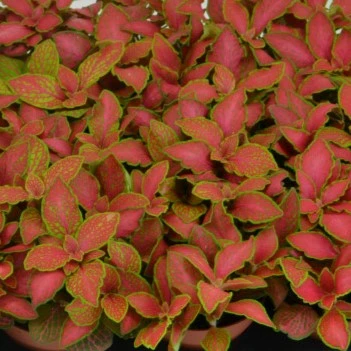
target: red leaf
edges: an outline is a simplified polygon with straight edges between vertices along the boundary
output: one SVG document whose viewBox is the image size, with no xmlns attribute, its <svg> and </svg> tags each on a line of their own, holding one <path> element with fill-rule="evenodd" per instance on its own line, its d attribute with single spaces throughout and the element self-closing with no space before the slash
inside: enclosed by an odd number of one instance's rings
<svg viewBox="0 0 351 351">
<path fill-rule="evenodd" d="M 114 294 L 108 294 L 103 297 L 101 301 L 101 305 L 107 317 L 116 323 L 120 323 L 122 321 L 126 314 L 128 310 L 128 303 L 126 298 L 120 295 Z"/>
<path fill-rule="evenodd" d="M 6 314 L 8 314 L 18 319 L 23 320 L 32 320 L 38 318 L 38 316 L 36 312 L 32 306 L 28 301 L 23 298 L 18 297 L 14 296 L 8 294 L 0 297 L 0 311 Z"/>
<path fill-rule="evenodd" d="M 87 218 L 79 228 L 76 236 L 80 249 L 85 253 L 91 251 L 96 250 L 105 245 L 112 236 L 116 235 L 118 222 L 119 222 L 119 214 L 111 212 L 107 213 L 96 214 L 92 216 Z"/>
<path fill-rule="evenodd" d="M 94 307 L 88 304 L 83 302 L 79 299 L 75 299 L 69 303 L 65 308 L 65 310 L 68 314 L 70 319 L 77 325 L 82 326 L 87 326 L 95 324 L 99 320 L 102 311 L 100 306 Z"/>
<path fill-rule="evenodd" d="M 351 85 L 349 84 L 343 84 L 339 90 L 338 94 L 340 107 L 341 106 L 344 110 L 345 112 L 351 119 L 351 103 L 349 97 L 351 93 Z"/>
<path fill-rule="evenodd" d="M 305 267 L 301 266 L 301 261 L 295 258 L 289 257 L 285 257 L 280 259 L 280 263 L 286 278 L 288 279 L 293 286 L 299 286 L 306 280 L 308 276 L 308 272 Z"/>
<path fill-rule="evenodd" d="M 80 298 L 90 304 L 97 307 L 98 305 L 98 300 L 100 293 L 100 288 L 102 287 L 105 274 L 104 273 L 103 263 L 97 260 L 87 263 L 82 264 L 77 271 L 68 277 L 66 281 L 66 289 L 73 297 Z"/>
<path fill-rule="evenodd" d="M 210 152 L 209 148 L 205 144 L 201 142 L 193 141 L 187 141 L 185 142 L 177 143 L 171 146 L 165 148 L 165 152 L 171 157 L 176 160 L 181 161 L 183 167 L 192 169 L 193 173 L 203 173 L 212 170 L 212 166 L 209 158 Z"/>
<path fill-rule="evenodd" d="M 299 68 L 309 66 L 313 64 L 315 60 L 310 51 L 307 45 L 301 40 L 293 35 L 289 33 L 268 33 L 264 37 L 268 44 L 270 46 L 284 59 L 288 59 Z"/>
<path fill-rule="evenodd" d="M 57 235 L 74 234 L 78 228 L 82 220 L 81 213 L 78 207 L 75 196 L 74 196 L 69 188 L 60 178 L 57 178 L 53 184 L 49 189 L 43 200 L 42 207 L 43 219 L 49 231 L 53 234 Z"/>
<path fill-rule="evenodd" d="M 351 268 L 346 266 L 344 267 L 338 267 L 335 271 L 334 275 L 335 279 L 335 290 L 336 294 L 340 295 L 344 295 L 349 293 L 351 290 L 351 277 L 350 272 L 351 274 Z"/>
<path fill-rule="evenodd" d="M 186 245 L 175 245 L 170 248 L 171 252 L 177 253 L 183 257 L 193 265 L 197 269 L 201 272 L 211 281 L 215 281 L 215 276 L 210 266 L 209 265 L 205 256 L 200 249 L 194 246 Z"/>
<path fill-rule="evenodd" d="M 311 50 L 317 57 L 327 59 L 325 60 L 330 60 L 331 58 L 333 42 L 334 42 L 334 34 L 335 30 L 332 24 L 327 16 L 322 12 L 316 12 L 310 19 L 307 23 L 307 37 Z M 319 40 L 322 36 L 323 40 Z"/>
<path fill-rule="evenodd" d="M 285 72 L 286 65 L 282 62 L 272 64 L 270 68 L 263 68 L 251 71 L 246 79 L 241 82 L 240 86 L 249 91 L 259 90 L 266 89 L 270 88 L 281 80 Z"/>
<path fill-rule="evenodd" d="M 161 313 L 162 313 L 162 309 L 157 299 L 153 295 L 143 292 L 135 292 L 137 293 L 130 294 L 127 298 L 129 303 L 137 312 L 145 318 L 158 318 Z"/>
<path fill-rule="evenodd" d="M 142 194 L 146 196 L 150 201 L 155 197 L 158 190 L 160 186 L 167 176 L 169 168 L 169 164 L 168 161 L 163 161 L 153 165 L 153 166 L 148 169 L 143 178 L 141 186 L 141 190 Z"/>
<path fill-rule="evenodd" d="M 222 131 L 215 122 L 209 120 L 203 117 L 196 117 L 192 118 L 185 118 L 177 121 L 176 124 L 181 127 L 183 133 L 197 140 L 203 141 L 210 146 L 214 148 L 218 148 L 220 143 L 223 138 L 223 134 Z"/>
<path fill-rule="evenodd" d="M 165 321 L 155 322 L 150 323 L 149 325 L 140 331 L 135 340 L 134 346 L 137 347 L 141 345 L 143 345 L 148 348 L 155 349 L 156 347 L 165 335 L 167 331 L 168 326 L 168 322 L 166 319 Z"/>
<path fill-rule="evenodd" d="M 248 192 L 238 195 L 234 201 L 234 205 L 232 209 L 231 207 L 230 213 L 237 218 L 242 221 L 249 221 L 253 223 L 264 223 L 272 221 L 282 216 L 284 214 L 279 207 L 273 202 L 271 198 L 261 193 L 257 192 Z"/>
<path fill-rule="evenodd" d="M 224 328 L 217 328 L 211 327 L 206 334 L 205 338 L 201 341 L 201 346 L 207 351 L 219 351 L 228 350 L 231 340 L 229 332 Z"/>
<path fill-rule="evenodd" d="M 129 244 L 122 241 L 117 241 L 111 240 L 108 245 L 108 251 L 111 261 L 114 265 L 120 269 L 127 271 L 131 271 L 137 273 L 141 271 L 142 262 L 138 252 L 134 247 Z"/>
<path fill-rule="evenodd" d="M 190 296 L 188 295 L 178 295 L 173 298 L 169 307 L 169 309 L 168 314 L 169 318 L 174 318 L 180 315 L 183 309 L 187 306 L 190 301 Z"/>
<path fill-rule="evenodd" d="M 0 26 L 0 44 L 5 45 L 9 45 L 15 42 L 21 41 L 26 38 L 32 34 L 33 34 L 33 31 L 21 24 L 17 23 L 1 23 Z"/>
<path fill-rule="evenodd" d="M 61 339 L 61 343 L 63 347 L 67 347 L 78 342 L 80 340 L 91 334 L 96 327 L 96 324 L 95 324 L 88 326 L 78 326 L 74 324 L 72 320 L 68 318 L 63 327 Z"/>
<path fill-rule="evenodd" d="M 108 150 L 112 154 L 121 162 L 126 162 L 132 165 L 137 165 L 139 164 L 143 166 L 147 166 L 151 161 L 149 154 L 144 144 L 140 140 L 130 139 L 125 139 L 117 144 L 113 144 Z"/>
<path fill-rule="evenodd" d="M 197 285 L 198 292 L 198 296 L 204 309 L 207 314 L 212 314 L 221 303 L 228 302 L 230 299 L 232 294 L 224 291 L 218 287 L 210 284 L 203 281 L 200 281 Z"/>
<path fill-rule="evenodd" d="M 154 37 L 152 48 L 153 57 L 163 66 L 168 67 L 171 71 L 178 72 L 181 64 L 178 55 L 166 38 L 165 38 L 160 34 L 155 34 Z"/>
<path fill-rule="evenodd" d="M 20 15 L 23 17 L 30 17 L 32 16 L 33 8 L 31 2 L 27 0 L 21 0 L 17 1 L 11 0 L 3 0 L 2 3 L 8 7 L 15 13 Z"/>
<path fill-rule="evenodd" d="M 226 95 L 233 91 L 235 87 L 235 83 L 236 85 L 234 74 L 226 67 L 222 65 L 218 64 L 217 64 L 214 71 L 213 78 L 212 78 L 218 92 L 223 94 Z"/>
<path fill-rule="evenodd" d="M 53 37 L 63 65 L 68 67 L 72 69 L 81 63 L 91 49 L 91 45 L 90 41 L 88 37 L 78 32 L 68 31 L 61 31 L 56 33 L 55 33 Z"/>
<path fill-rule="evenodd" d="M 209 62 L 213 62 L 224 65 L 226 67 L 233 73 L 236 75 L 238 73 L 240 61 L 244 56 L 244 51 L 240 44 L 238 39 L 227 26 L 221 33 L 217 38 L 212 47 L 212 52 L 208 56 Z"/>
<path fill-rule="evenodd" d="M 113 71 L 121 81 L 123 81 L 127 86 L 131 86 L 139 95 L 145 87 L 147 83 L 149 76 L 149 72 L 147 68 L 143 66 L 133 66 L 131 67 L 125 68 L 115 67 Z"/>
<path fill-rule="evenodd" d="M 126 13 L 121 9 L 123 8 L 112 3 L 108 3 L 104 8 L 101 14 L 97 23 L 96 28 L 96 39 L 99 41 L 120 41 L 126 44 L 132 38 L 132 34 L 122 30 L 122 26 L 128 23 L 129 19 Z"/>
<path fill-rule="evenodd" d="M 225 137 L 227 137 L 240 131 L 242 128 L 246 119 L 244 107 L 244 103 L 246 102 L 246 97 L 244 91 L 240 89 L 227 96 L 221 101 L 215 105 L 211 116 L 214 121 L 219 125 L 223 132 Z"/>
<path fill-rule="evenodd" d="M 32 74 L 25 74 L 13 79 L 8 82 L 11 87 L 14 91 L 21 99 L 29 104 L 42 108 L 49 109 L 54 109 L 62 107 L 62 103 L 65 98 L 65 96 L 60 86 L 54 77 L 46 75 Z"/>
<path fill-rule="evenodd" d="M 281 17 L 287 10 L 291 6 L 293 2 L 292 0 L 283 0 L 279 1 L 269 0 L 263 0 L 258 2 L 254 8 L 252 18 L 252 25 L 256 31 L 256 35 L 260 34 L 269 22 L 278 17 Z"/>
<path fill-rule="evenodd" d="M 208 80 L 204 79 L 196 79 L 198 80 L 193 80 L 188 83 L 182 87 L 179 93 L 179 97 L 183 99 L 194 99 L 204 103 L 208 103 L 217 98 L 218 96 L 216 91 L 214 87 L 209 84 Z"/>
<path fill-rule="evenodd" d="M 323 290 L 321 288 L 315 281 L 315 280 L 310 277 L 308 277 L 301 285 L 297 287 L 291 286 L 294 292 L 305 302 L 309 304 L 314 304 L 318 302 L 323 298 L 325 294 Z"/>
<path fill-rule="evenodd" d="M 223 12 L 224 18 L 227 22 L 231 24 L 232 26 L 239 34 L 244 35 L 247 31 L 249 27 L 249 14 L 247 8 L 240 3 L 234 0 L 224 0 L 223 5 Z"/>
<path fill-rule="evenodd" d="M 229 165 L 227 165 L 227 170 L 230 170 L 240 176 L 251 177 L 255 177 L 264 176 L 270 171 L 277 170 L 278 167 L 271 153 L 264 147 L 258 144 L 250 143 L 241 146 L 236 150 L 234 155 L 228 158 Z"/>
<path fill-rule="evenodd" d="M 316 139 L 309 147 L 304 153 L 302 159 L 302 170 L 309 176 L 310 176 L 316 186 L 316 189 L 318 193 L 326 183 L 330 176 L 333 163 L 334 163 L 332 153 L 325 142 L 320 140 L 321 139 Z M 320 170 L 316 173 L 316 167 Z"/>
<path fill-rule="evenodd" d="M 50 11 L 48 11 L 40 18 L 39 19 L 36 28 L 39 32 L 48 32 L 52 30 L 63 22 L 62 18 L 58 15 Z"/>
<path fill-rule="evenodd" d="M 327 259 L 332 259 L 337 256 L 337 252 L 332 242 L 326 236 L 321 233 L 317 232 L 300 232 L 291 234 L 287 238 L 288 242 L 297 249 L 304 252 L 305 255 L 309 257 L 322 260 Z"/>
<path fill-rule="evenodd" d="M 236 271 L 242 268 L 246 262 L 252 258 L 254 246 L 254 242 L 253 237 L 249 237 L 251 238 L 248 240 L 233 244 L 228 245 L 223 249 L 217 253 L 215 261 L 215 273 L 216 277 L 224 280 L 231 274 Z"/>
<path fill-rule="evenodd" d="M 230 303 L 226 309 L 226 312 L 244 316 L 247 318 L 252 320 L 256 322 L 270 327 L 275 328 L 274 324 L 270 319 L 265 309 L 262 304 L 257 301 L 248 299 L 244 299 L 239 301 Z"/>
<path fill-rule="evenodd" d="M 319 317 L 317 313 L 310 306 L 300 305 L 290 305 L 292 306 L 286 304 L 281 306 L 275 314 L 273 320 L 279 330 L 287 334 L 291 338 L 295 340 L 299 340 L 303 339 L 312 334 L 315 330 Z"/>
<path fill-rule="evenodd" d="M 66 277 L 62 270 L 58 270 L 51 272 L 37 272 L 32 276 L 30 288 L 30 292 L 33 305 L 36 307 L 50 300 L 55 296 L 56 292 L 60 290 L 63 287 Z"/>
<path fill-rule="evenodd" d="M 329 212 L 331 213 L 323 213 L 319 223 L 324 227 L 327 232 L 338 240 L 349 243 L 351 240 L 351 233 L 349 229 L 351 225 L 351 214 L 343 212 L 341 213 L 335 213 Z"/>
<path fill-rule="evenodd" d="M 25 201 L 25 200 L 29 199 L 29 196 L 26 190 L 25 191 L 22 187 L 16 186 L 10 186 L 6 185 L 4 186 L 0 186 L 0 204 L 16 204 L 19 202 Z"/>
<path fill-rule="evenodd" d="M 351 44 L 351 35 L 350 31 L 343 27 L 342 31 L 336 38 L 332 53 L 335 58 L 342 66 L 346 66 L 347 67 L 350 65 L 351 61 L 351 54 L 349 50 L 348 49 Z"/>
<path fill-rule="evenodd" d="M 350 333 L 347 321 L 345 316 L 341 312 L 336 309 L 331 310 L 326 312 L 320 319 L 317 326 L 317 331 L 323 342 L 330 347 L 342 350 L 346 350 L 348 348 L 350 341 Z"/>
<path fill-rule="evenodd" d="M 275 228 L 268 228 L 261 231 L 255 238 L 255 254 L 254 252 L 253 262 L 257 265 L 264 262 L 269 260 L 277 251 L 279 246 L 278 237 L 274 229 Z"/>
<path fill-rule="evenodd" d="M 24 266 L 27 271 L 33 268 L 42 271 L 55 271 L 63 266 L 67 263 L 69 259 L 69 255 L 63 248 L 49 244 L 42 244 L 31 249 L 28 253 L 24 261 Z"/>
</svg>

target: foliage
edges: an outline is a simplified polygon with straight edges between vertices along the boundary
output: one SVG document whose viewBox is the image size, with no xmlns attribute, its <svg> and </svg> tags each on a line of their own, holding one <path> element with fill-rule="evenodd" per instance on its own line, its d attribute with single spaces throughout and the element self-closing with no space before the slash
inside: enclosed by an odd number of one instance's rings
<svg viewBox="0 0 351 351">
<path fill-rule="evenodd" d="M 209 0 L 207 5 L 200 0 L 126 0 L 100 1 L 80 9 L 73 9 L 71 0 L 3 0 L 0 15 L 0 327 L 7 328 L 18 322 L 27 322 L 31 337 L 43 343 L 59 340 L 63 348 L 74 351 L 105 350 L 111 345 L 113 335 L 135 338 L 135 345 L 154 349 L 167 336 L 170 350 L 179 350 L 184 335 L 202 317 L 208 322 L 208 332 L 201 344 L 205 350 L 228 350 L 230 342 L 227 330 L 220 327 L 223 317 L 240 316 L 288 334 L 290 338 L 301 339 L 315 333 L 327 346 L 345 351 L 350 344 L 351 294 L 351 78 L 351 8 L 349 0 L 335 0 L 327 6 L 327 0 Z"/>
</svg>

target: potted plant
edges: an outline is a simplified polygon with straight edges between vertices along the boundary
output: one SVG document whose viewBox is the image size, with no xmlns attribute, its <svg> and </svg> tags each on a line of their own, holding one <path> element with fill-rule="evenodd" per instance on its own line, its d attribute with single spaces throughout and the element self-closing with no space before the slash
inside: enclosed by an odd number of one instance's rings
<svg viewBox="0 0 351 351">
<path fill-rule="evenodd" d="M 80 9 L 72 8 L 72 1 L 1 0 L 0 27 L 0 325 L 11 335 L 20 330 L 38 343 L 34 348 L 105 351 L 112 343 L 113 335 L 134 339 L 134 345 L 155 349 L 162 339 L 168 339 L 170 350 L 177 350 L 200 334 L 199 343 L 204 350 L 228 350 L 231 338 L 243 332 L 253 320 L 297 339 L 315 335 L 330 347 L 343 350 L 349 346 L 351 309 L 350 249 L 351 195 L 350 77 L 351 9 L 347 1 L 305 0 L 224 0 L 100 1 Z"/>
</svg>

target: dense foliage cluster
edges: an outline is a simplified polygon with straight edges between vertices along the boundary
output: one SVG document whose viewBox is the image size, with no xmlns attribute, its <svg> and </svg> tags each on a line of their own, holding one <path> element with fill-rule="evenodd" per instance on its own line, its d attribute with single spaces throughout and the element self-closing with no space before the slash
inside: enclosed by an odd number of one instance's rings
<svg viewBox="0 0 351 351">
<path fill-rule="evenodd" d="M 178 350 L 185 332 L 203 315 L 211 326 L 201 346 L 206 350 L 227 350 L 231 341 L 228 332 L 220 327 L 222 316 L 243 316 L 287 334 L 297 340 L 317 333 L 326 345 L 343 351 L 350 343 L 351 298 L 351 125 L 351 0 L 335 0 L 326 7 L 326 0 L 210 0 L 206 5 L 200 0 L 104 0 L 80 9 L 71 8 L 71 0 L 1 0 L 0 19 L 0 327 L 27 321 L 31 337 L 44 343 L 59 339 L 63 347 L 70 351 L 104 350 L 111 345 L 113 335 L 135 338 L 135 346 L 154 348 L 168 334 L 170 350 Z"/>
</svg>

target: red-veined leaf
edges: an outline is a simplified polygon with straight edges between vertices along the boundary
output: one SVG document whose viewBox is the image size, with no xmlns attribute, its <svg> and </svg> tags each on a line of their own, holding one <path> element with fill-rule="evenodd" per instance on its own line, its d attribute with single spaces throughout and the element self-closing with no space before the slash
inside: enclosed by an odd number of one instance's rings
<svg viewBox="0 0 351 351">
<path fill-rule="evenodd" d="M 61 342 L 62 346 L 66 348 L 69 346 L 74 344 L 91 334 L 93 332 L 97 325 L 95 324 L 88 326 L 78 326 L 74 324 L 72 320 L 68 318 L 64 324 L 62 329 Z"/>
<path fill-rule="evenodd" d="M 291 338 L 295 340 L 299 340 L 303 339 L 312 334 L 315 330 L 319 317 L 315 310 L 309 306 L 301 305 L 282 305 L 275 314 L 273 320 L 279 330 L 287 334 Z"/>
</svg>

